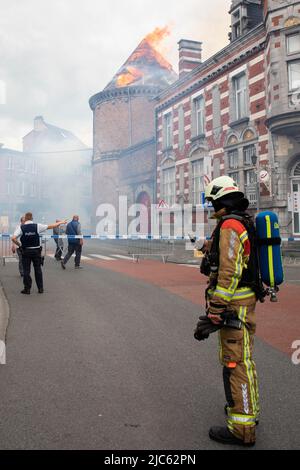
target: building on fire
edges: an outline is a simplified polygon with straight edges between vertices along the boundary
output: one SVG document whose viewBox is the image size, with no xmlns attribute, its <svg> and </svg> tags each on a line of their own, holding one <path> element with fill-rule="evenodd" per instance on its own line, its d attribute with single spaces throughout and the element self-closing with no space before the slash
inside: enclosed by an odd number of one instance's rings
<svg viewBox="0 0 300 470">
<path fill-rule="evenodd" d="M 290 0 L 232 0 L 230 12 L 231 20 L 230 42 L 226 47 L 203 62 L 201 56 L 201 44 L 190 41 L 180 41 L 179 79 L 160 93 L 156 113 L 158 143 L 157 148 L 157 199 L 166 201 L 171 206 L 175 203 L 191 203 L 195 206 L 201 204 L 205 183 L 209 180 L 225 173 L 233 177 L 245 192 L 253 209 L 271 209 L 279 214 L 283 234 L 300 235 L 300 1 Z"/>
<path fill-rule="evenodd" d="M 129 205 L 140 202 L 148 207 L 155 202 L 156 196 L 155 180 L 156 176 L 156 145 L 154 116 L 155 100 L 159 93 L 175 81 L 178 77 L 170 65 L 153 46 L 155 32 L 142 41 L 119 70 L 104 90 L 91 97 L 89 103 L 94 115 L 93 152 L 93 214 L 96 215 L 97 207 L 102 203 L 111 203 L 118 210 L 118 196 L 123 195 L 127 196 Z"/>
<path fill-rule="evenodd" d="M 93 195 L 94 204 L 93 213 L 101 202 L 115 203 L 119 194 L 127 194 L 130 202 L 164 202 L 168 205 L 190 203 L 195 207 L 202 204 L 204 187 L 209 180 L 225 173 L 233 177 L 245 192 L 253 210 L 271 209 L 278 212 L 283 235 L 300 235 L 300 0 L 232 0 L 229 13 L 231 21 L 228 45 L 206 60 L 202 60 L 202 42 L 182 39 L 179 43 L 179 77 L 175 75 L 170 65 L 144 40 L 104 90 L 90 99 L 90 105 L 94 113 Z M 156 166 L 156 177 L 153 173 Z"/>
</svg>

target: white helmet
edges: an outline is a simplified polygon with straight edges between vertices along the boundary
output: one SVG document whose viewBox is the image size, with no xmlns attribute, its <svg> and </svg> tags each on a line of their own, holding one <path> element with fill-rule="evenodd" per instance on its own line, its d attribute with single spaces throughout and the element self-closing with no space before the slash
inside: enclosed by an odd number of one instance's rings
<svg viewBox="0 0 300 470">
<path fill-rule="evenodd" d="M 209 183 L 205 188 L 205 198 L 209 200 L 214 201 L 233 193 L 238 193 L 243 194 L 239 189 L 237 184 L 231 177 L 227 176 L 223 176 L 216 178 Z"/>
</svg>

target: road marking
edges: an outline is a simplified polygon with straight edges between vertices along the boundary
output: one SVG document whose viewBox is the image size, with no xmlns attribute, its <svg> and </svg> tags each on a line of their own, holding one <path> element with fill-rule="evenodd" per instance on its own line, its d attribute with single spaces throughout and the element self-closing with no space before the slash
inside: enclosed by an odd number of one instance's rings
<svg viewBox="0 0 300 470">
<path fill-rule="evenodd" d="M 121 255 L 114 254 L 110 256 L 113 256 L 120 259 L 128 260 L 132 261 L 133 257 Z"/>
<path fill-rule="evenodd" d="M 81 259 L 84 260 L 91 260 L 91 258 L 83 255 L 81 255 Z M 47 253 L 47 256 L 53 258 L 54 258 L 54 253 Z M 75 254 L 73 254 L 71 258 L 75 258 Z"/>
<path fill-rule="evenodd" d="M 6 363 L 6 347 L 5 343 L 1 340 L 0 341 L 0 363 L 1 365 L 5 365 Z"/>
<path fill-rule="evenodd" d="M 199 265 L 184 264 L 178 264 L 181 266 L 193 268 L 199 268 Z"/>
<path fill-rule="evenodd" d="M 116 259 L 111 257 L 106 256 L 97 254 L 91 254 L 90 256 L 103 260 L 110 261 L 116 261 Z"/>
</svg>

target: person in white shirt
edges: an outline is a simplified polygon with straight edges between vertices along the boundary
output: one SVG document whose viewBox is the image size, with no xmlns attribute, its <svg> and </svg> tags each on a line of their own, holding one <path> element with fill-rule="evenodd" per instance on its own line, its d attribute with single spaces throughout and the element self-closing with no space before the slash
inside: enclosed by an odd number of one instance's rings
<svg viewBox="0 0 300 470">
<path fill-rule="evenodd" d="M 48 229 L 52 229 L 66 223 L 66 221 L 59 221 L 53 224 L 48 225 L 42 224 L 35 224 L 33 221 L 33 217 L 31 212 L 27 212 L 25 215 L 25 222 L 17 228 L 12 238 L 12 242 L 20 248 L 22 253 L 23 275 L 24 289 L 20 292 L 23 294 L 29 294 L 32 286 L 32 280 L 30 275 L 31 267 L 31 263 L 33 264 L 36 283 L 40 294 L 44 293 L 43 282 L 43 278 L 41 266 L 42 262 L 41 252 L 42 250 L 40 238 L 40 234 Z"/>
</svg>

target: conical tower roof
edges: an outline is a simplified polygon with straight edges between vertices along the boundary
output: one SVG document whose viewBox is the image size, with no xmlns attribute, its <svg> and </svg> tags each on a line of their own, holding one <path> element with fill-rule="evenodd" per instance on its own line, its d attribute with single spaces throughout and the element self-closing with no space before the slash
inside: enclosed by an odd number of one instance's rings
<svg viewBox="0 0 300 470">
<path fill-rule="evenodd" d="M 164 88 L 174 82 L 178 78 L 171 65 L 153 46 L 145 37 L 118 71 L 106 87 L 105 90 L 118 87 L 144 85 L 157 86 Z"/>
</svg>

